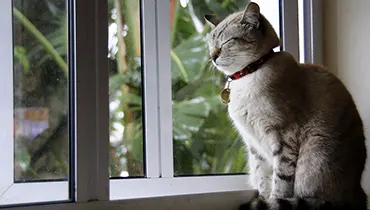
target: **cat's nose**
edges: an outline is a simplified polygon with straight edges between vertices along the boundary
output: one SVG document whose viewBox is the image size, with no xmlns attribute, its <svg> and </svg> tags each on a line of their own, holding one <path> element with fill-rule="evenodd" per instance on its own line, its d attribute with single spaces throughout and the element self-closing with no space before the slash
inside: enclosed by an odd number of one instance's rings
<svg viewBox="0 0 370 210">
<path fill-rule="evenodd" d="M 216 61 L 219 56 L 216 54 L 212 54 L 212 56 L 211 57 L 214 62 L 216 62 Z"/>
<path fill-rule="evenodd" d="M 211 55 L 211 59 L 215 62 L 219 56 L 220 55 L 220 51 L 221 50 L 217 49 L 213 51 Z"/>
</svg>

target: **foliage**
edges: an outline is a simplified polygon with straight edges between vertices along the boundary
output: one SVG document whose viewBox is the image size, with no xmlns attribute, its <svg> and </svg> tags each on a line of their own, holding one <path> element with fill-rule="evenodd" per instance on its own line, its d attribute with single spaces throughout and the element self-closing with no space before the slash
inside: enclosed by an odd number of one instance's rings
<svg viewBox="0 0 370 210">
<path fill-rule="evenodd" d="M 220 103 L 219 94 L 224 84 L 224 77 L 210 66 L 208 59 L 208 52 L 205 35 L 209 30 L 203 18 L 205 14 L 217 14 L 221 16 L 225 16 L 231 13 L 242 9 L 247 5 L 248 1 L 233 1 L 229 0 L 219 1 L 187 1 L 186 7 L 180 6 L 180 2 L 173 0 L 175 10 L 171 26 L 172 36 L 172 61 L 171 65 L 172 71 L 173 125 L 173 131 L 175 158 L 175 174 L 180 175 L 232 173 L 236 173 L 245 172 L 246 163 L 243 144 L 231 125 L 227 115 L 226 106 Z"/>
<path fill-rule="evenodd" d="M 43 126 L 43 131 L 37 135 L 25 136 L 20 134 L 16 130 L 15 141 L 15 181 L 46 179 L 64 179 L 68 174 L 68 121 L 67 117 L 68 113 L 68 89 L 66 57 L 66 41 L 65 12 L 65 6 L 63 2 L 54 0 L 50 1 L 29 0 L 27 1 L 14 0 L 13 18 L 14 60 L 14 98 L 15 116 L 19 124 L 32 125 L 45 123 L 42 121 L 30 122 L 29 120 L 18 120 L 24 117 L 24 112 L 30 109 L 35 110 L 41 109 L 48 112 L 48 116 L 47 127 Z M 34 131 L 40 128 L 32 128 Z"/>
<path fill-rule="evenodd" d="M 180 6 L 180 1 L 171 0 L 171 53 L 173 117 L 174 163 L 176 175 L 235 173 L 246 172 L 246 163 L 243 143 L 233 128 L 227 115 L 226 106 L 220 103 L 219 93 L 224 84 L 224 77 L 214 69 L 209 62 L 205 35 L 209 30 L 203 19 L 203 15 L 215 13 L 223 16 L 242 9 L 248 4 L 246 0 L 192 0 L 184 1 L 187 5 Z M 23 168 L 19 174 L 19 179 L 30 179 L 65 178 L 68 173 L 67 161 L 68 153 L 67 133 L 68 95 L 67 75 L 65 70 L 67 51 L 67 28 L 64 0 L 42 1 L 30 0 L 42 8 L 42 12 L 53 18 L 45 18 L 34 11 L 34 7 L 29 8 L 19 4 L 18 0 L 14 0 L 16 32 L 24 28 L 28 30 L 21 33 L 25 37 L 16 39 L 14 51 L 15 66 L 14 73 L 18 78 L 22 78 L 21 84 L 28 82 L 27 78 L 32 77 L 37 83 L 31 92 L 23 84 L 15 88 L 19 93 L 15 98 L 15 107 L 29 107 L 42 106 L 50 108 L 51 118 L 51 126 L 31 141 L 20 138 L 16 139 L 17 144 L 16 163 Z M 119 0 L 109 0 L 109 48 L 110 76 L 109 87 L 111 146 L 110 170 L 111 176 L 144 176 L 142 93 L 141 44 L 140 35 L 140 5 L 138 0 L 123 1 Z"/>
</svg>

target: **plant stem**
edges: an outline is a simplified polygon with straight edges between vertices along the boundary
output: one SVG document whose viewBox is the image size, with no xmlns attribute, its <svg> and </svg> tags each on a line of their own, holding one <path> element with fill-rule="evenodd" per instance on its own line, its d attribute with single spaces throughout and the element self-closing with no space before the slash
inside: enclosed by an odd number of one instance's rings
<svg viewBox="0 0 370 210">
<path fill-rule="evenodd" d="M 68 74 L 68 68 L 66 63 L 64 60 L 55 49 L 53 46 L 39 30 L 32 24 L 28 18 L 23 15 L 20 11 L 15 8 L 13 8 L 13 13 L 14 15 L 30 33 L 42 44 L 45 49 L 52 57 L 63 72 L 67 78 Z"/>
<path fill-rule="evenodd" d="M 126 0 L 122 5 L 122 10 L 117 10 L 125 13 L 124 20 L 123 20 L 127 26 L 128 29 L 125 38 L 126 43 L 128 43 L 126 46 L 128 55 L 131 55 L 131 58 L 134 58 L 134 56 L 140 56 L 140 24 L 138 24 L 137 16 L 138 8 L 138 1 L 136 0 Z"/>
<path fill-rule="evenodd" d="M 118 11 L 117 14 L 115 21 L 115 22 L 117 25 L 117 36 L 116 34 L 118 41 L 118 56 L 116 60 L 117 60 L 118 72 L 121 73 L 126 72 L 127 68 L 126 57 L 126 48 L 124 40 L 122 35 L 123 31 L 122 32 L 123 26 L 122 22 L 121 7 L 120 2 L 119 0 L 115 0 L 114 3 L 114 5 L 117 11 Z"/>
<path fill-rule="evenodd" d="M 171 48 L 170 53 L 171 57 L 178 67 L 182 76 L 184 80 L 184 81 L 188 83 L 189 81 L 188 75 L 186 70 L 181 60 L 173 50 Z"/>
<path fill-rule="evenodd" d="M 171 35 L 170 39 L 171 45 L 173 48 L 173 44 L 175 40 L 175 35 L 177 31 L 177 26 L 179 15 L 179 10 L 180 4 L 178 0 L 172 0 L 171 3 L 171 9 L 170 13 L 172 14 L 172 20 L 171 18 L 170 23 L 172 23 L 170 27 L 171 29 L 170 35 Z"/>
</svg>

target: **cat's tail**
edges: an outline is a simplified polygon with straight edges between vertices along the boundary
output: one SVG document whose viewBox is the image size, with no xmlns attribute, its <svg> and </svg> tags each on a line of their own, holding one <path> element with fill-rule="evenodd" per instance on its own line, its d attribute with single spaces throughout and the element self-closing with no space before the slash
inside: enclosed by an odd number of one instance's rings
<svg viewBox="0 0 370 210">
<path fill-rule="evenodd" d="M 268 199 L 266 200 L 260 197 L 254 199 L 250 202 L 246 204 L 240 206 L 239 210 L 367 210 L 367 203 L 366 199 L 359 199 L 359 201 L 352 205 L 335 205 L 329 202 L 322 202 L 318 205 L 317 202 L 306 201 L 302 199 L 291 200 L 273 199 Z"/>
</svg>

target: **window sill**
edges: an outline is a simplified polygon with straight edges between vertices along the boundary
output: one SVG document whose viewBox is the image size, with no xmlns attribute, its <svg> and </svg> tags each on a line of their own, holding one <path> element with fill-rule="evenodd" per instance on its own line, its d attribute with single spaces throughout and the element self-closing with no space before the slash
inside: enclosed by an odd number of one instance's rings
<svg viewBox="0 0 370 210">
<path fill-rule="evenodd" d="M 185 195 L 190 195 L 210 193 L 228 192 L 248 190 L 253 189 L 247 183 L 247 175 L 221 175 L 219 176 L 200 176 L 180 177 L 158 178 L 134 179 L 122 179 L 110 180 L 110 200 L 133 199 L 163 197 Z M 124 190 L 129 189 L 131 190 Z"/>
<path fill-rule="evenodd" d="M 248 201 L 257 193 L 253 190 L 245 190 L 243 191 L 238 191 L 215 193 L 211 193 L 192 195 L 170 196 L 153 198 L 149 198 L 114 201 L 105 201 L 82 203 L 54 204 L 47 205 L 11 208 L 14 210 L 98 210 L 102 209 L 111 210 L 154 210 L 186 210 L 190 209 L 195 210 L 204 210 L 208 209 L 217 210 L 234 210 L 238 209 L 239 205 Z"/>
</svg>

